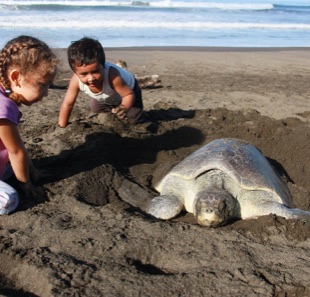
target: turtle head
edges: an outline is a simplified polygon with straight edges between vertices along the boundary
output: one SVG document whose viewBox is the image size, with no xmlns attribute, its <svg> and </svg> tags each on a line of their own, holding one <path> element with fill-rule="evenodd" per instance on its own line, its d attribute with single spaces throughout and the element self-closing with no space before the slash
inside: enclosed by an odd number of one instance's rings
<svg viewBox="0 0 310 297">
<path fill-rule="evenodd" d="M 194 210 L 194 214 L 199 224 L 204 226 L 211 227 L 216 227 L 224 225 L 233 217 L 233 213 L 235 206 L 235 199 L 226 191 L 218 189 L 207 189 L 197 193 L 195 201 Z"/>
</svg>

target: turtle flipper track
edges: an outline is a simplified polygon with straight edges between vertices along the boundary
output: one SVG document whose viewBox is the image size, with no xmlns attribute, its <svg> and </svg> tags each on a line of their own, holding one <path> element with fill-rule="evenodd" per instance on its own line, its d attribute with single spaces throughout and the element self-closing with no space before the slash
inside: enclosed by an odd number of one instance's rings
<svg viewBox="0 0 310 297">
<path fill-rule="evenodd" d="M 153 197 L 150 193 L 138 185 L 126 179 L 125 179 L 118 190 L 118 193 L 121 199 L 128 204 L 132 206 L 140 209 L 146 213 L 150 202 Z"/>
</svg>

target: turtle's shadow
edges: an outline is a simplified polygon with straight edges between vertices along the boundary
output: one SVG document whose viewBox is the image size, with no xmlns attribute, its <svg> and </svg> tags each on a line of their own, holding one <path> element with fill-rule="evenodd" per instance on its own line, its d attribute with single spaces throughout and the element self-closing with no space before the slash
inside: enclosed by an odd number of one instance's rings
<svg viewBox="0 0 310 297">
<path fill-rule="evenodd" d="M 287 182 L 291 182 L 294 183 L 294 182 L 289 175 L 283 166 L 279 162 L 274 159 L 267 157 L 266 158 L 275 170 L 280 176 L 283 180 L 283 176 L 285 180 L 286 179 Z"/>
</svg>

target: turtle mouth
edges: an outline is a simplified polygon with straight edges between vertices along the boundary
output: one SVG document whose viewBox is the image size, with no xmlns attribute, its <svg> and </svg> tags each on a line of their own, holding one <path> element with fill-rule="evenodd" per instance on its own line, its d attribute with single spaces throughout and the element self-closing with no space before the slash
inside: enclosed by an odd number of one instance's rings
<svg viewBox="0 0 310 297">
<path fill-rule="evenodd" d="M 201 199 L 201 203 L 197 204 L 195 216 L 197 220 L 198 224 L 203 225 L 201 226 L 214 227 L 212 228 L 218 227 L 223 225 L 227 222 L 227 218 L 226 205 L 225 201 L 221 201 L 216 207 L 208 202 L 206 203 L 202 200 Z"/>
<path fill-rule="evenodd" d="M 200 208 L 195 215 L 197 221 L 200 225 L 209 227 L 213 227 L 213 228 L 225 225 L 227 223 L 228 215 L 226 205 L 223 201 L 216 207 L 212 206 L 214 205 L 210 205 L 207 203 L 202 203 Z"/>
<path fill-rule="evenodd" d="M 203 226 L 214 228 L 225 225 L 227 222 L 228 221 L 224 218 L 215 214 L 216 213 L 212 213 L 207 216 L 199 217 L 198 215 L 197 220 L 198 224 L 202 225 Z"/>
</svg>

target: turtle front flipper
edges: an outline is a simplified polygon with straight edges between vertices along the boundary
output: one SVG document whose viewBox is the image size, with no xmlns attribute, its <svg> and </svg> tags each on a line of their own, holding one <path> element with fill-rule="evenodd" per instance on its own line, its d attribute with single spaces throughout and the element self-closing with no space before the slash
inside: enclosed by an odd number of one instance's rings
<svg viewBox="0 0 310 297">
<path fill-rule="evenodd" d="M 273 200 L 272 197 L 273 193 L 268 192 L 264 191 L 252 191 L 243 196 L 239 201 L 241 205 L 241 215 L 242 219 L 249 219 L 256 218 L 260 216 L 268 215 L 273 214 L 283 217 L 287 219 L 298 219 L 310 223 L 310 212 L 303 210 L 289 207 L 283 204 Z"/>
<path fill-rule="evenodd" d="M 167 220 L 171 219 L 178 215 L 180 213 L 183 208 L 183 204 L 181 200 L 176 196 L 170 195 L 161 195 L 163 196 L 158 196 L 152 199 L 147 209 L 146 208 L 146 212 L 155 217 L 160 219 Z"/>
<path fill-rule="evenodd" d="M 308 211 L 303 210 L 294 208 L 290 208 L 284 205 L 275 203 L 270 207 L 270 213 L 276 214 L 277 216 L 281 216 L 287 219 L 297 219 L 305 222 L 310 223 L 310 212 Z"/>
<path fill-rule="evenodd" d="M 118 194 L 123 201 L 134 207 L 138 208 L 143 211 L 151 215 L 156 218 L 166 220 L 173 218 L 178 215 L 181 211 L 183 207 L 183 203 L 177 196 L 169 195 L 164 195 L 156 197 L 152 199 L 152 195 L 138 185 L 129 181 L 130 180 L 125 179 L 118 190 Z"/>
</svg>

